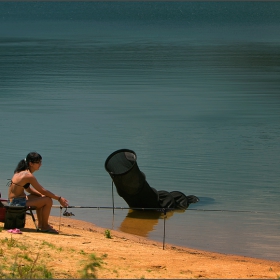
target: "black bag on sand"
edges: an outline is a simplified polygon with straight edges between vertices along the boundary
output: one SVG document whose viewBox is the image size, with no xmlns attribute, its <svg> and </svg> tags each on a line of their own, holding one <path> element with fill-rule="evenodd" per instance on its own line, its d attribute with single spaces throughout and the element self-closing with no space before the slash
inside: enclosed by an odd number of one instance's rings
<svg viewBox="0 0 280 280">
<path fill-rule="evenodd" d="M 15 207 L 9 206 L 11 207 L 6 208 L 6 213 L 5 218 L 4 229 L 14 229 L 16 228 L 20 229 L 25 227 L 26 215 L 26 207 L 14 206 Z"/>
</svg>

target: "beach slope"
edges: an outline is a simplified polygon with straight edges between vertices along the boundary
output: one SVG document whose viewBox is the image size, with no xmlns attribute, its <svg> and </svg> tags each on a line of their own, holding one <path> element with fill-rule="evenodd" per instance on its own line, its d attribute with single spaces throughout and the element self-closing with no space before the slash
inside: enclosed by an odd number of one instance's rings
<svg viewBox="0 0 280 280">
<path fill-rule="evenodd" d="M 136 236 L 108 229 L 100 228 L 91 223 L 64 217 L 51 217 L 50 221 L 53 227 L 60 230 L 60 235 L 36 232 L 33 222 L 28 215 L 26 225 L 21 234 L 12 234 L 3 229 L 0 233 L 1 247 L 0 262 L 15 262 L 15 255 L 17 264 L 21 266 L 27 266 L 26 262 L 32 262 L 36 261 L 36 265 L 44 265 L 54 278 L 64 279 L 69 278 L 81 278 L 84 273 L 93 273 L 97 278 L 110 279 L 180 279 L 202 278 L 217 279 L 280 279 L 280 262 L 207 252 L 165 244 L 165 250 L 161 243 Z M 90 267 L 94 267 L 94 271 L 90 271 Z"/>
</svg>

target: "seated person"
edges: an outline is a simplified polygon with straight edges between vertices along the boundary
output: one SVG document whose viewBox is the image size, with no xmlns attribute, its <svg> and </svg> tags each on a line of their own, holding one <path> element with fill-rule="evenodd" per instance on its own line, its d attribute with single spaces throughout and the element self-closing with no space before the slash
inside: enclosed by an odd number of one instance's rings
<svg viewBox="0 0 280 280">
<path fill-rule="evenodd" d="M 9 206 L 31 206 L 36 207 L 37 216 L 38 222 L 38 226 L 42 232 L 55 233 L 59 233 L 49 225 L 49 217 L 51 209 L 53 203 L 52 199 L 55 199 L 59 201 L 62 207 L 68 207 L 68 200 L 63 197 L 57 195 L 47 190 L 38 182 L 36 178 L 33 174 L 35 171 L 39 170 L 42 164 L 42 159 L 41 155 L 35 152 L 32 152 L 27 155 L 26 159 L 21 160 L 18 164 L 14 172 L 14 174 L 9 184 Z M 25 195 L 26 190 L 30 195 Z"/>
</svg>

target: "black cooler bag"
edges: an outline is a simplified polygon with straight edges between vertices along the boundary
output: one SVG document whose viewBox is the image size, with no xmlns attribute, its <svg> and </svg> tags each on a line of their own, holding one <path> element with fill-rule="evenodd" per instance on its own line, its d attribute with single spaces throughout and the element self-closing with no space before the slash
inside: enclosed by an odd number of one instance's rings
<svg viewBox="0 0 280 280">
<path fill-rule="evenodd" d="M 6 210 L 4 226 L 5 229 L 13 229 L 17 228 L 20 229 L 25 227 L 26 215 L 26 207 L 14 206 L 15 207 L 9 206 Z"/>
</svg>

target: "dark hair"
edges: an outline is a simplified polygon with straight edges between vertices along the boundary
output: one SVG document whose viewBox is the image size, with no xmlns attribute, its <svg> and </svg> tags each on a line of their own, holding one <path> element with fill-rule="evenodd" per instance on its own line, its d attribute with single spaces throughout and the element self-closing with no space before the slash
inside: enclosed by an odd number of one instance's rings
<svg viewBox="0 0 280 280">
<path fill-rule="evenodd" d="M 22 159 L 18 164 L 15 170 L 14 169 L 14 173 L 17 173 L 22 171 L 30 169 L 29 168 L 29 162 L 35 163 L 40 161 L 42 160 L 42 156 L 36 152 L 30 152 L 26 157 L 26 159 Z"/>
</svg>

